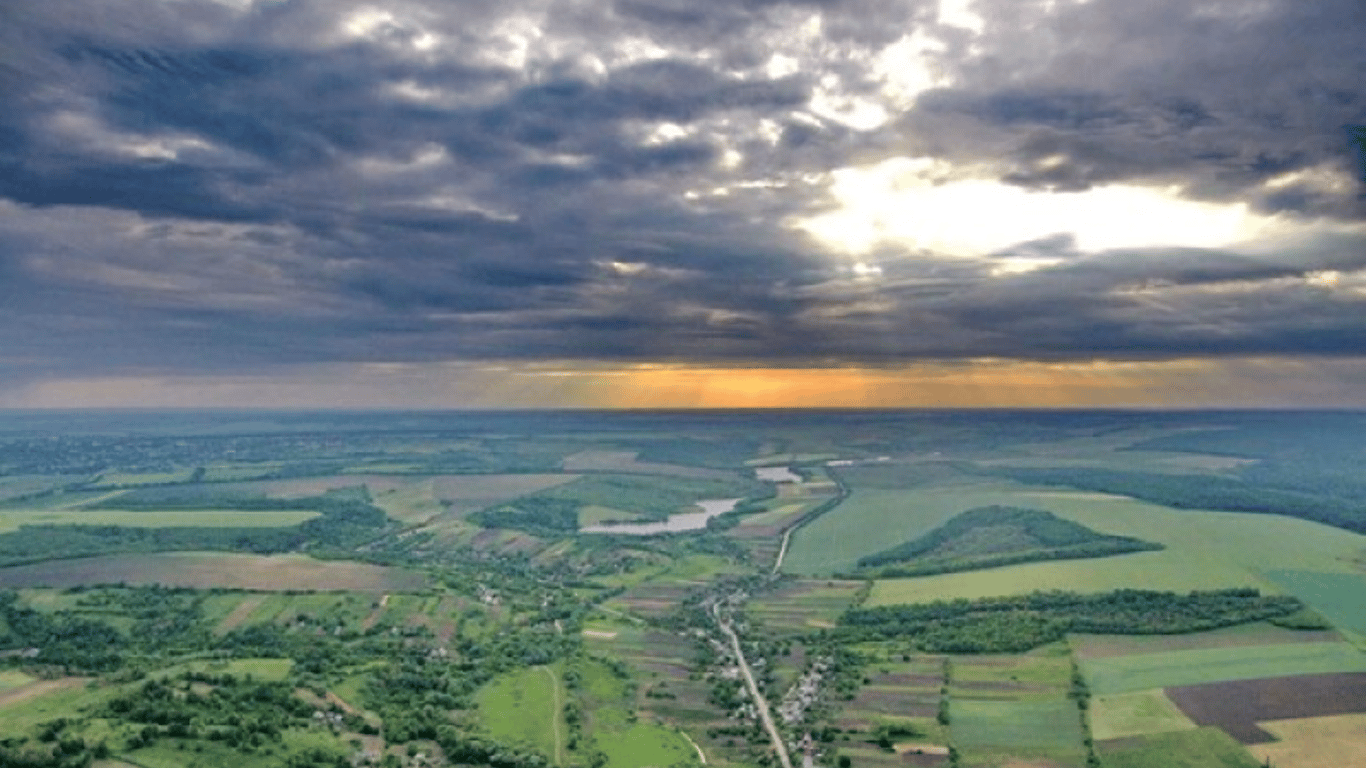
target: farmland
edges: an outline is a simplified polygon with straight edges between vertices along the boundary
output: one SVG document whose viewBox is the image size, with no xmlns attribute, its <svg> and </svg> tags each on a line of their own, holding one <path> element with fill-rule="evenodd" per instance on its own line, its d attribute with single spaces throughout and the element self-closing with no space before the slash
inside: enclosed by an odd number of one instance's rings
<svg viewBox="0 0 1366 768">
<path fill-rule="evenodd" d="M 82 585 L 119 583 L 158 584 L 198 588 L 220 588 L 266 590 L 345 590 L 374 593 L 421 588 L 426 582 L 420 575 L 402 570 L 349 561 L 321 561 L 297 555 L 286 555 L 265 557 L 241 554 L 197 553 L 164 553 L 151 555 L 119 555 L 85 558 L 73 561 L 50 561 L 0 570 L 0 585 L 8 587 L 46 586 L 64 588 Z"/>
<path fill-rule="evenodd" d="M 1081 665 L 1093 693 L 1103 694 L 1253 678 L 1344 672 L 1366 672 L 1366 655 L 1349 643 L 1300 643 L 1162 652 L 1083 661 Z"/>
<path fill-rule="evenodd" d="M 405 766 L 493 765 L 499 768 L 773 767 L 781 762 L 855 768 L 1240 768 L 1268 758 L 1282 768 L 1323 768 L 1363 747 L 1357 729 L 1366 712 L 1366 535 L 1324 522 L 1366 506 L 1366 491 L 1335 452 L 1366 459 L 1366 429 L 1299 433 L 1301 453 L 1282 450 L 1287 428 L 1236 414 L 643 413 L 211 415 L 143 426 L 134 415 L 79 421 L 82 433 L 28 432 L 16 416 L 0 444 L 0 594 L 0 750 L 37 750 L 61 765 L 60 745 L 98 765 Z M 740 499 L 701 528 L 636 536 L 584 533 L 580 528 L 610 520 L 658 520 L 714 499 Z M 1090 486 L 1160 476 L 1148 501 Z M 1256 490 L 1297 501 L 1285 510 L 1230 510 Z M 285 715 L 229 719 L 227 705 L 249 713 L 258 705 Z M 1038 482 L 1040 471 L 1078 484 Z M 759 713 L 772 713 L 776 742 Z M 740 670 L 753 672 L 756 700 Z"/>
</svg>

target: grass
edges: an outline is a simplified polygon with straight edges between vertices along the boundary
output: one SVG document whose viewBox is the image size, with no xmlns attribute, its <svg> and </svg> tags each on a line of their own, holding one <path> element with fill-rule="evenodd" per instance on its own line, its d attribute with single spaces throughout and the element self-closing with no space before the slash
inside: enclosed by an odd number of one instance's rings
<svg viewBox="0 0 1366 768">
<path fill-rule="evenodd" d="M 656 723 L 637 722 L 605 734 L 598 739 L 599 748 L 607 756 L 609 768 L 645 768 L 653 766 L 699 765 L 697 753 L 684 737 L 674 730 Z"/>
<path fill-rule="evenodd" d="M 229 674 L 239 678 L 250 677 L 258 681 L 269 682 L 280 682 L 287 678 L 293 666 L 293 660 L 286 658 L 252 658 L 246 659 L 197 661 L 178 664 L 158 671 L 155 677 L 171 677 L 188 672 L 217 675 Z"/>
<path fill-rule="evenodd" d="M 914 539 L 941 525 L 959 512 L 975 506 L 985 506 L 1005 496 L 998 490 L 1002 484 L 994 480 L 975 484 L 917 492 L 902 490 L 856 488 L 843 503 L 799 529 L 792 537 L 782 570 L 786 573 L 824 576 L 839 572 L 853 571 L 859 558 L 884 550 L 891 543 Z"/>
<path fill-rule="evenodd" d="M 560 709 L 555 702 L 563 700 L 558 674 L 549 667 L 534 667 L 516 671 L 502 676 L 482 688 L 477 695 L 477 704 L 482 727 L 490 736 L 504 743 L 525 745 L 553 759 L 563 749 L 563 735 L 567 732 Z"/>
<path fill-rule="evenodd" d="M 814 628 L 825 628 L 834 626 L 840 616 L 851 604 L 863 582 L 846 581 L 804 580 L 781 585 L 775 590 L 758 595 L 748 603 L 746 610 L 750 616 L 763 622 L 765 626 L 774 629 L 804 632 Z"/>
<path fill-rule="evenodd" d="M 226 510 L 159 510 L 135 511 L 74 509 L 0 509 L 0 533 L 16 530 L 25 525 L 108 525 L 128 527 L 146 527 L 273 528 L 294 526 L 319 515 L 314 511 L 276 510 L 262 511 Z"/>
<path fill-rule="evenodd" d="M 1366 636 L 1366 575 L 1316 572 L 1305 570 L 1270 570 L 1264 575 L 1312 607 L 1336 626 L 1360 636 Z"/>
<path fill-rule="evenodd" d="M 697 753 L 685 737 L 676 730 L 657 722 L 637 719 L 626 683 L 610 674 L 601 663 L 591 663 L 583 666 L 582 702 L 585 710 L 591 712 L 589 735 L 608 759 L 608 768 L 645 768 L 649 766 L 669 766 L 698 763 Z"/>
<path fill-rule="evenodd" d="M 1366 656 L 1349 643 L 1324 642 L 1188 650 L 1084 660 L 1080 663 L 1093 694 L 1110 694 L 1221 681 L 1338 672 L 1366 672 Z"/>
<path fill-rule="evenodd" d="M 1331 631 L 1302 631 L 1278 627 L 1265 622 L 1254 622 L 1209 631 L 1176 635 L 1097 635 L 1077 634 L 1069 635 L 1069 642 L 1079 658 L 1099 658 L 1213 648 L 1232 648 L 1252 646 L 1279 645 L 1302 642 L 1341 641 L 1341 636 Z"/>
<path fill-rule="evenodd" d="M 1124 588 L 1141 588 L 1178 591 L 1250 586 L 1277 593 L 1287 591 L 1262 573 L 1282 570 L 1351 573 L 1353 560 L 1366 546 L 1366 536 L 1308 521 L 1283 516 L 1175 509 L 1130 499 L 1063 490 L 1008 492 L 1003 485 L 998 494 L 999 503 L 1018 503 L 1041 507 L 1103 533 L 1136 537 L 1165 545 L 1168 549 L 1100 559 L 1035 563 L 973 572 L 877 581 L 868 605 L 1026 593 L 1038 590 L 1065 589 L 1098 592 Z M 912 493 L 906 503 L 917 503 L 922 494 Z M 816 523 L 837 517 L 842 506 Z"/>
<path fill-rule="evenodd" d="M 955 743 L 963 750 L 1009 750 L 1013 752 L 1040 751 L 1066 753 L 1081 752 L 1082 731 L 1079 711 L 1075 703 L 1066 699 L 1050 701 L 968 701 L 950 699 L 950 732 Z"/>
<path fill-rule="evenodd" d="M 1196 729 L 1196 725 L 1159 689 L 1127 693 L 1093 696 L 1090 705 L 1090 720 L 1093 739 L 1100 740 Z"/>
<path fill-rule="evenodd" d="M 1209 726 L 1193 730 L 1153 735 L 1096 745 L 1105 768 L 1260 768 L 1261 764 L 1241 745 L 1221 730 Z"/>
<path fill-rule="evenodd" d="M 157 583 L 173 586 L 240 589 L 264 591 L 307 590 L 381 593 L 419 590 L 426 586 L 428 578 L 415 572 L 351 561 L 323 561 L 299 554 L 267 556 L 232 553 L 175 552 L 171 553 L 115 555 L 45 562 L 0 569 L 0 587 L 50 586 L 63 588 L 80 585 L 121 583 Z"/>
<path fill-rule="evenodd" d="M 21 671 L 12 669 L 6 670 L 0 670 L 0 693 L 12 690 L 33 682 L 37 679 Z"/>
<path fill-rule="evenodd" d="M 21 733 L 39 724 L 61 717 L 71 717 L 85 710 L 99 705 L 123 691 L 123 687 L 91 685 L 84 678 L 58 678 L 51 680 L 38 681 L 25 687 L 13 689 L 0 697 L 0 733 L 9 734 Z"/>
</svg>

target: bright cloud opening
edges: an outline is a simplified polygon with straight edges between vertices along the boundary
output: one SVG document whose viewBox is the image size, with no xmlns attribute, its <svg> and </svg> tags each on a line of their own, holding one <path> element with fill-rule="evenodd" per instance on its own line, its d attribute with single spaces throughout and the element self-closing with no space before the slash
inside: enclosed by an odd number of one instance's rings
<svg viewBox="0 0 1366 768">
<path fill-rule="evenodd" d="M 1276 223 L 1276 219 L 1251 213 L 1246 204 L 1210 203 L 1182 199 L 1179 188 L 1113 185 L 1077 192 L 1038 192 L 983 179 L 944 180 L 947 171 L 931 161 L 897 157 L 869 167 L 847 168 L 834 172 L 830 191 L 839 207 L 833 211 L 789 222 L 837 251 L 858 255 L 888 244 L 966 256 L 984 255 L 1020 243 L 1062 233 L 1071 233 L 1082 250 L 1164 246 L 1219 247 L 1247 241 Z"/>
</svg>

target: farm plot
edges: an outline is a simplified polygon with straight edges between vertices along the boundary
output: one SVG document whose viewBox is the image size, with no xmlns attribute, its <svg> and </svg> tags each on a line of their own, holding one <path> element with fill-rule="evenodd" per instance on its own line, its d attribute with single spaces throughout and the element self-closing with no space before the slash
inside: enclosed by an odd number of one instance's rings
<svg viewBox="0 0 1366 768">
<path fill-rule="evenodd" d="M 1362 638 L 1366 638 L 1366 574 L 1329 573 L 1301 570 L 1270 570 L 1265 575 L 1271 580 L 1312 607 L 1339 628 L 1349 631 Z"/>
<path fill-rule="evenodd" d="M 735 473 L 722 470 L 657 462 L 642 462 L 637 460 L 638 451 L 585 450 L 566 457 L 561 464 L 566 472 L 613 472 L 669 476 L 690 478 L 729 479 L 734 477 Z"/>
<path fill-rule="evenodd" d="M 952 663 L 951 699 L 955 701 L 1000 701 L 1057 700 L 1066 698 L 1071 678 L 1071 665 L 1068 657 L 1057 653 L 1062 648 L 1052 645 L 1033 655 L 1013 656 L 997 656 L 993 655 L 956 657 Z"/>
<path fill-rule="evenodd" d="M 269 591 L 312 590 L 382 593 L 420 590 L 427 585 L 427 576 L 403 569 L 349 561 L 321 561 L 302 555 L 259 556 L 246 554 L 177 552 L 173 553 L 104 556 L 37 563 L 0 569 L 0 587 L 23 587 L 46 586 L 62 588 L 84 585 L 121 583 Z"/>
<path fill-rule="evenodd" d="M 1067 699 L 1047 701 L 972 701 L 953 698 L 950 705 L 951 731 L 954 743 L 963 754 L 965 766 L 985 766 L 999 764 L 1003 758 L 1043 758 L 1059 766 L 1084 766 L 1086 760 L 1080 713 L 1075 703 Z"/>
<path fill-rule="evenodd" d="M 832 628 L 841 614 L 850 606 L 863 584 L 857 581 L 819 580 L 798 580 L 785 583 L 771 591 L 758 595 L 748 603 L 746 609 L 749 616 L 760 621 L 768 628 L 782 631 L 807 632 L 814 628 Z"/>
<path fill-rule="evenodd" d="M 583 707 L 588 713 L 588 734 L 607 757 L 607 768 L 645 768 L 649 766 L 698 764 L 697 753 L 686 737 L 677 731 L 655 722 L 642 721 L 635 716 L 635 701 L 626 680 L 613 673 L 603 663 L 589 663 L 582 667 L 583 684 L 579 694 Z"/>
<path fill-rule="evenodd" d="M 1253 745 L 1249 749 L 1259 762 L 1284 768 L 1346 768 L 1366 754 L 1366 714 L 1351 714 L 1315 718 L 1282 720 L 1263 723 L 1262 727 L 1276 737 L 1277 742 Z"/>
<path fill-rule="evenodd" d="M 1366 655 L 1347 643 L 1321 642 L 1191 650 L 1081 660 L 1080 665 L 1093 694 L 1108 694 L 1256 678 L 1352 672 L 1366 672 Z"/>
<path fill-rule="evenodd" d="M 1246 745 L 1271 741 L 1276 738 L 1258 725 L 1259 721 L 1308 718 L 1366 712 L 1366 673 L 1347 673 L 1239 680 L 1169 688 L 1166 693 L 1189 718 L 1198 724 L 1218 727 Z"/>
<path fill-rule="evenodd" d="M 1161 689 L 1127 693 L 1092 696 L 1089 709 L 1092 737 L 1098 741 L 1151 734 L 1164 733 L 1194 729 L 1199 727 L 1171 701 Z"/>
<path fill-rule="evenodd" d="M 439 475 L 431 478 L 433 496 L 439 501 L 449 505 L 451 513 L 460 514 L 482 508 L 491 504 L 534 493 L 568 483 L 579 478 L 577 474 L 481 474 L 477 475 Z"/>
<path fill-rule="evenodd" d="M 476 697 L 481 726 L 494 738 L 509 745 L 524 745 L 547 755 L 557 764 L 563 764 L 564 738 L 567 728 L 562 715 L 564 695 L 558 671 L 551 667 L 530 667 L 501 676 L 481 689 Z"/>
<path fill-rule="evenodd" d="M 943 682 L 942 673 L 932 664 L 884 665 L 864 672 L 868 682 L 861 687 L 853 700 L 839 707 L 838 726 L 847 730 L 871 731 L 881 721 L 888 718 L 913 718 L 930 721 L 936 717 L 939 707 Z"/>
<path fill-rule="evenodd" d="M 272 528 L 291 527 L 318 516 L 316 511 L 284 510 L 140 510 L 136 511 L 73 508 L 69 509 L 0 509 L 0 533 L 16 530 L 25 525 L 102 525 L 145 528 L 176 527 L 241 528 Z"/>
<path fill-rule="evenodd" d="M 1106 768 L 1262 768 L 1262 764 L 1254 759 L 1245 747 L 1217 728 L 1207 727 L 1191 730 L 1120 739 L 1096 743 L 1096 750 Z"/>
<path fill-rule="evenodd" d="M 1068 641 L 1077 657 L 1083 659 L 1098 659 L 1141 654 L 1161 653 L 1175 651 L 1259 646 L 1298 643 L 1341 642 L 1343 637 L 1335 631 L 1310 631 L 1286 629 L 1263 621 L 1202 632 L 1177 635 L 1103 635 L 1073 634 L 1068 636 Z"/>
<path fill-rule="evenodd" d="M 744 735 L 727 733 L 738 724 L 709 702 L 709 682 L 692 676 L 697 649 L 690 639 L 626 623 L 596 623 L 585 635 L 585 643 L 597 654 L 624 662 L 639 684 L 639 693 L 633 705 L 640 712 L 639 723 L 654 718 L 682 729 L 700 746 L 713 762 L 720 756 L 728 762 L 741 756 L 747 741 Z"/>
<path fill-rule="evenodd" d="M 1009 503 L 1011 486 L 1002 482 L 976 480 L 955 485 L 913 490 L 853 487 L 850 496 L 837 506 L 794 533 L 782 570 L 787 573 L 810 575 L 826 575 L 854 570 L 859 558 L 884 550 L 891 544 L 914 539 L 939 526 L 956 514 L 973 507 Z"/>
</svg>

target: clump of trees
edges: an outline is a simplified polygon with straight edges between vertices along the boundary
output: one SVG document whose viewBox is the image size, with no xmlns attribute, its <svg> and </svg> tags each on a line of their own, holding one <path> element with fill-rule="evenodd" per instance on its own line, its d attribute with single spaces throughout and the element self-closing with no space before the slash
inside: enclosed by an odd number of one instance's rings
<svg viewBox="0 0 1366 768">
<path fill-rule="evenodd" d="M 839 633 L 846 641 L 908 637 L 927 652 L 972 653 L 1022 652 L 1061 639 L 1069 632 L 1120 634 L 1169 634 L 1194 632 L 1296 614 L 1304 606 L 1298 599 L 1286 596 L 1262 596 L 1256 588 L 1231 589 L 1180 593 L 1126 589 L 1092 596 L 1060 591 L 1034 593 L 1029 595 L 888 606 L 850 610 L 841 617 Z"/>
</svg>

